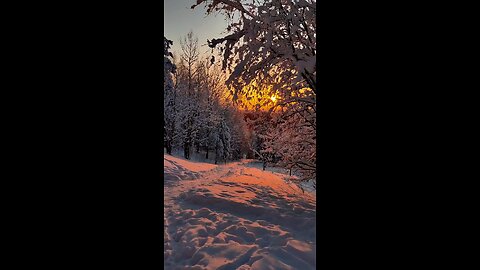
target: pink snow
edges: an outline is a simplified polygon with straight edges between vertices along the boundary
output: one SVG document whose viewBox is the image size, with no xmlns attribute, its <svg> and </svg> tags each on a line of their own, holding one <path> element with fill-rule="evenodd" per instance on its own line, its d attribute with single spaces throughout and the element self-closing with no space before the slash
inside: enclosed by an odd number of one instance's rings
<svg viewBox="0 0 480 270">
<path fill-rule="evenodd" d="M 186 169 L 190 171 L 196 172 L 207 171 L 217 167 L 217 165 L 210 164 L 190 161 L 180 158 L 175 157 L 170 155 L 165 155 L 164 162 L 164 167 L 169 168 L 173 168 L 177 165 L 179 165 Z"/>
<path fill-rule="evenodd" d="M 316 227 L 316 195 L 309 193 L 304 193 L 296 186 L 285 181 L 288 176 L 278 173 L 269 172 L 250 166 L 246 160 L 225 165 L 215 165 L 189 161 L 164 154 L 165 174 L 164 193 L 165 195 L 164 262 L 165 269 L 300 269 L 304 270 L 316 268 Z"/>
</svg>

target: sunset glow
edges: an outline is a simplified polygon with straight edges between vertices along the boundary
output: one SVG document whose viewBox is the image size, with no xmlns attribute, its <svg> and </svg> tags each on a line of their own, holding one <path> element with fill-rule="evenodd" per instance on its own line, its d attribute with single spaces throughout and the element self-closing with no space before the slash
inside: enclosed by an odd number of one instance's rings
<svg viewBox="0 0 480 270">
<path fill-rule="evenodd" d="M 163 92 L 163 122 L 152 124 L 163 125 L 163 138 L 164 269 L 317 269 L 316 244 L 317 130 L 316 107 L 318 87 L 316 53 L 316 0 L 267 0 L 263 1 L 217 0 L 165 0 L 163 56 L 164 67 Z"/>
</svg>

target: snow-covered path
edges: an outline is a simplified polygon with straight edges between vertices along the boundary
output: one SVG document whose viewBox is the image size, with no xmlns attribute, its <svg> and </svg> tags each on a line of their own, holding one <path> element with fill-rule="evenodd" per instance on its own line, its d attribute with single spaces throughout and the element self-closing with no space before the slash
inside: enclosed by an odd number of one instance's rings
<svg viewBox="0 0 480 270">
<path fill-rule="evenodd" d="M 189 161 L 164 154 L 164 205 L 165 209 L 164 222 L 164 265 L 166 269 L 315 269 L 316 261 L 316 243 L 315 196 L 311 194 L 304 194 L 295 186 L 284 182 L 282 174 L 263 171 L 257 168 L 249 166 L 248 161 L 237 162 L 225 165 L 215 165 Z"/>
</svg>

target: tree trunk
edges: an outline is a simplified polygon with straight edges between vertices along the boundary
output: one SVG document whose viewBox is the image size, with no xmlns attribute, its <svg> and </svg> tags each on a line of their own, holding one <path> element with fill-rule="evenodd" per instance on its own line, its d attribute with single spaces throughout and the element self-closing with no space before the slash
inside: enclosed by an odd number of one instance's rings
<svg viewBox="0 0 480 270">
<path fill-rule="evenodd" d="M 190 159 L 190 154 L 189 156 L 190 152 L 190 146 L 188 144 L 184 144 L 184 155 L 185 159 Z"/>
<path fill-rule="evenodd" d="M 167 154 L 171 155 L 172 148 L 170 140 L 167 140 L 166 143 L 166 148 Z"/>
<path fill-rule="evenodd" d="M 208 146 L 206 149 L 206 158 L 208 161 L 208 157 L 209 151 Z"/>
</svg>

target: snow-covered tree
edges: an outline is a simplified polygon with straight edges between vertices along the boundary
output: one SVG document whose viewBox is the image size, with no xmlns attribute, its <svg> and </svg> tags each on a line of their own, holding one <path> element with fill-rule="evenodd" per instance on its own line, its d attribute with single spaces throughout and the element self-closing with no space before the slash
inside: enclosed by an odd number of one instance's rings
<svg viewBox="0 0 480 270">
<path fill-rule="evenodd" d="M 218 127 L 221 119 L 220 115 L 222 110 L 221 98 L 223 90 L 224 75 L 218 67 L 208 62 L 201 62 L 197 70 L 200 83 L 200 91 L 199 100 L 200 112 L 198 121 L 200 129 L 198 142 L 198 147 L 204 149 L 206 153 L 206 159 L 209 159 L 209 152 L 214 149 L 215 143 L 211 133 Z"/>
<path fill-rule="evenodd" d="M 287 117 L 283 114 L 274 120 L 275 128 L 269 129 L 265 136 L 263 143 L 263 152 L 268 154 L 272 157 L 279 159 L 274 161 L 277 165 L 289 169 L 300 176 L 300 180 L 312 181 L 315 187 L 316 175 L 316 130 L 312 124 L 307 122 L 308 117 L 305 117 L 298 113 L 294 113 Z"/>
<path fill-rule="evenodd" d="M 230 68 L 234 70 L 227 81 L 227 85 L 232 86 L 237 94 L 253 94 L 251 93 L 242 93 L 243 87 L 254 81 L 260 82 L 265 79 L 276 81 L 275 90 L 279 90 L 279 94 L 285 98 L 292 99 L 290 93 L 306 87 L 316 93 L 317 87 L 315 76 L 316 72 L 316 63 L 315 59 L 316 51 L 316 1 L 310 0 L 267 0 L 263 1 L 231 0 L 198 0 L 192 8 L 204 3 L 207 7 L 207 13 L 224 12 L 232 21 L 227 27 L 228 35 L 207 42 L 210 47 L 222 46 L 223 60 L 223 69 Z"/>
<path fill-rule="evenodd" d="M 231 130 L 227 123 L 226 117 L 221 117 L 219 124 L 213 132 L 213 136 L 215 151 L 215 165 L 220 160 L 226 161 L 231 158 L 232 152 Z"/>
<path fill-rule="evenodd" d="M 173 138 L 175 133 L 176 103 L 176 92 L 173 83 L 173 74 L 175 73 L 176 67 L 172 62 L 173 55 L 169 52 L 170 47 L 173 43 L 173 42 L 164 37 L 164 127 L 164 143 L 168 154 L 172 154 L 172 150 Z"/>
<path fill-rule="evenodd" d="M 186 159 L 190 159 L 190 154 L 199 130 L 197 123 L 197 118 L 199 113 L 198 98 L 199 87 L 195 80 L 196 70 L 196 64 L 199 56 L 198 45 L 198 38 L 194 37 L 193 32 L 189 32 L 186 37 L 180 41 L 182 52 L 180 56 L 178 83 L 178 95 L 181 97 L 179 101 L 178 107 L 182 109 L 177 113 L 178 118 L 177 125 L 179 129 L 176 137 L 184 151 L 184 156 Z"/>
<path fill-rule="evenodd" d="M 231 149 L 232 147 L 231 154 L 231 159 L 239 159 L 243 158 L 243 155 L 246 155 L 250 149 L 251 145 L 249 141 L 250 138 L 248 132 L 245 120 L 244 119 L 243 113 L 236 108 L 234 106 L 229 107 L 228 120 L 228 126 L 230 126 L 231 134 L 231 142 L 232 140 Z"/>
<path fill-rule="evenodd" d="M 254 1 L 242 0 L 197 0 L 192 9 L 204 3 L 208 14 L 220 12 L 224 14 L 229 18 L 230 22 L 227 28 L 228 33 L 223 37 L 207 41 L 208 45 L 213 48 L 220 46 L 223 57 L 222 62 L 222 68 L 232 71 L 226 83 L 232 90 L 234 100 L 240 95 L 247 96 L 265 96 L 259 91 L 270 91 L 270 96 L 275 95 L 278 100 L 275 105 L 275 109 L 282 112 L 282 116 L 275 124 L 277 130 L 270 130 L 270 145 L 263 145 L 263 152 L 283 156 L 282 161 L 285 166 L 298 168 L 303 180 L 310 180 L 316 176 L 316 143 L 315 139 L 316 121 L 316 97 L 318 86 L 316 80 L 316 0 L 276 0 Z M 245 87 L 252 84 L 273 86 L 261 90 L 257 87 Z M 289 136 L 290 140 L 284 140 L 273 137 L 284 138 Z"/>
</svg>

